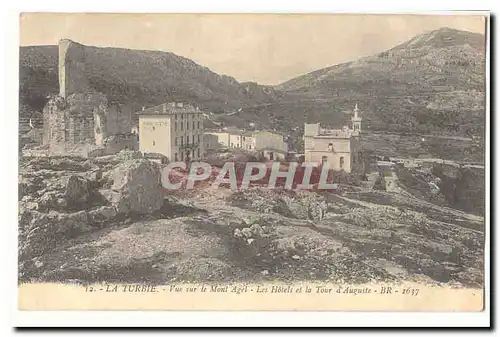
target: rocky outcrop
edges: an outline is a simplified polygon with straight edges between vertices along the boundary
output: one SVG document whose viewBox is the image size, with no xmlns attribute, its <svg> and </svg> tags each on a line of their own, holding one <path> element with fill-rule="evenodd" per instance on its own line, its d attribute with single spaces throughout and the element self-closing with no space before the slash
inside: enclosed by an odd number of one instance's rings
<svg viewBox="0 0 500 337">
<path fill-rule="evenodd" d="M 74 158 L 22 158 L 20 167 L 22 196 L 20 201 L 19 236 L 19 280 L 26 281 L 62 282 L 78 280 L 88 282 L 144 282 L 197 281 L 202 280 L 223 282 L 244 281 L 324 280 L 354 284 L 375 281 L 401 280 L 454 283 L 477 287 L 483 283 L 484 218 L 437 205 L 408 193 L 374 190 L 369 188 L 343 189 L 339 192 L 271 190 L 253 187 L 236 192 L 221 188 L 203 193 L 188 193 L 182 190 L 170 193 L 165 200 L 160 183 L 160 172 L 157 164 L 142 158 L 127 159 L 135 155 L 123 153 L 123 158 L 112 156 L 89 160 Z M 439 186 L 444 182 L 432 176 L 432 182 Z"/>
<path fill-rule="evenodd" d="M 115 157 L 102 161 L 94 161 L 63 157 L 55 158 L 50 157 L 23 159 L 20 164 L 19 194 L 20 202 L 19 230 L 20 256 L 24 258 L 36 256 L 50 250 L 65 240 L 125 218 L 130 215 L 153 213 L 161 208 L 164 200 L 160 182 L 160 172 L 156 164 L 144 159 L 131 159 L 123 161 Z M 102 188 L 106 183 L 109 188 Z"/>
<path fill-rule="evenodd" d="M 264 214 L 277 213 L 286 217 L 299 219 L 322 220 L 327 211 L 328 205 L 324 197 L 317 193 L 308 191 L 299 191 L 295 192 L 285 191 L 267 191 L 256 188 L 246 190 L 235 193 L 229 197 L 229 201 L 234 205 L 253 210 Z"/>
<path fill-rule="evenodd" d="M 64 213 L 54 212 L 44 213 L 36 211 L 25 211 L 20 215 L 19 230 L 19 258 L 24 259 L 39 255 L 52 249 L 58 243 L 65 238 L 74 237 L 80 234 L 90 231 L 92 228 L 89 222 L 87 211 L 80 211 L 72 213 Z"/>
<path fill-rule="evenodd" d="M 119 213 L 132 213 L 145 214 L 154 212 L 158 210 L 162 207 L 164 200 L 164 194 L 161 185 L 159 167 L 154 163 L 144 159 L 137 159 L 123 162 L 107 174 L 107 178 L 111 183 L 110 189 L 102 189 L 100 192 L 106 199 L 110 203 L 116 207 Z"/>
</svg>

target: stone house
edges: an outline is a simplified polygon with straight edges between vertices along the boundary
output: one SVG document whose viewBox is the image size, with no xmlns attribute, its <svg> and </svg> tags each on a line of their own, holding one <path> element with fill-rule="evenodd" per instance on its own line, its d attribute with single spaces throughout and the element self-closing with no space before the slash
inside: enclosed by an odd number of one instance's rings
<svg viewBox="0 0 500 337">
<path fill-rule="evenodd" d="M 328 165 L 329 168 L 335 170 L 342 170 L 346 172 L 351 172 L 360 170 L 364 170 L 364 160 L 362 152 L 360 151 L 361 119 L 358 109 L 356 105 L 352 119 L 352 127 L 345 126 L 341 129 L 323 129 L 319 123 L 313 124 L 305 124 L 304 137 L 305 162 L 315 162 L 321 165 Z"/>
</svg>

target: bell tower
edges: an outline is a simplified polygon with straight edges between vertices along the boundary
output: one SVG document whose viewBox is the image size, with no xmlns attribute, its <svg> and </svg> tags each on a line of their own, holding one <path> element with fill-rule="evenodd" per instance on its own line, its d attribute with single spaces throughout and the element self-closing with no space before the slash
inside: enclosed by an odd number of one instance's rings
<svg viewBox="0 0 500 337">
<path fill-rule="evenodd" d="M 362 118 L 360 115 L 360 114 L 357 103 L 356 104 L 354 109 L 354 113 L 352 119 L 352 123 L 354 135 L 359 135 L 359 134 L 361 131 L 361 126 Z"/>
</svg>

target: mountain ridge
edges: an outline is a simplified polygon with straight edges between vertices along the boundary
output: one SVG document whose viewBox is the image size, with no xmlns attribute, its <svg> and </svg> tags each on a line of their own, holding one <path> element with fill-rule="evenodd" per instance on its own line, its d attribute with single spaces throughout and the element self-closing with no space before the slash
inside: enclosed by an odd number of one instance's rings
<svg viewBox="0 0 500 337">
<path fill-rule="evenodd" d="M 139 111 L 141 106 L 159 104 L 169 100 L 187 101 L 214 110 L 230 109 L 265 101 L 273 100 L 274 91 L 272 87 L 249 83 L 242 84 L 229 75 L 219 75 L 208 68 L 182 56 L 170 52 L 139 50 L 134 50 L 123 48 L 87 46 L 77 43 L 85 48 L 86 72 L 94 89 L 107 95 L 109 100 L 132 105 Z M 20 103 L 40 111 L 45 103 L 47 96 L 57 94 L 58 90 L 58 46 L 20 46 Z"/>
<path fill-rule="evenodd" d="M 143 107 L 174 100 L 185 101 L 215 113 L 216 120 L 224 124 L 245 127 L 252 123 L 258 128 L 273 129 L 296 136 L 291 130 L 303 127 L 305 120 L 336 127 L 350 121 L 347 112 L 357 103 L 363 114 L 363 128 L 378 131 L 421 133 L 448 133 L 468 136 L 484 134 L 485 82 L 485 35 L 447 28 L 442 28 L 416 36 L 385 51 L 374 55 L 316 70 L 274 86 L 260 84 L 253 82 L 239 82 L 231 76 L 220 75 L 189 59 L 169 52 L 132 50 L 121 48 L 85 46 L 91 84 L 96 90 L 107 95 L 110 100 L 130 105 L 135 112 Z M 20 48 L 20 105 L 40 112 L 47 96 L 58 92 L 57 68 L 57 46 L 44 46 Z"/>
<path fill-rule="evenodd" d="M 282 116 L 282 110 L 294 111 L 292 101 L 301 101 L 300 108 L 294 109 L 304 119 L 332 126 L 348 123 L 349 117 L 345 112 L 351 110 L 356 101 L 363 113 L 365 129 L 384 131 L 397 131 L 415 133 L 450 133 L 470 136 L 484 134 L 485 82 L 485 54 L 484 35 L 443 28 L 417 36 L 386 51 L 356 60 L 316 70 L 285 82 L 274 88 L 283 93 L 284 98 L 282 103 L 289 106 L 277 108 L 269 112 Z M 298 118 L 289 124 L 298 123 Z"/>
<path fill-rule="evenodd" d="M 409 40 L 402 43 L 397 44 L 393 47 L 385 51 L 369 56 L 365 56 L 355 60 L 336 64 L 315 70 L 305 74 L 297 76 L 274 86 L 277 90 L 287 90 L 287 86 L 297 80 L 303 78 L 313 75 L 323 74 L 324 72 L 343 68 L 360 61 L 370 59 L 378 55 L 384 55 L 384 54 L 403 49 L 408 46 L 412 45 L 412 42 L 421 41 L 428 36 L 434 36 L 438 40 L 441 38 L 446 38 L 447 35 L 452 34 L 456 34 L 466 41 L 471 41 L 472 47 L 483 52 L 485 51 L 485 41 L 484 43 L 485 36 L 482 34 L 459 30 L 446 27 L 442 27 L 442 28 L 417 35 Z M 412 46 L 417 47 L 416 43 Z"/>
</svg>

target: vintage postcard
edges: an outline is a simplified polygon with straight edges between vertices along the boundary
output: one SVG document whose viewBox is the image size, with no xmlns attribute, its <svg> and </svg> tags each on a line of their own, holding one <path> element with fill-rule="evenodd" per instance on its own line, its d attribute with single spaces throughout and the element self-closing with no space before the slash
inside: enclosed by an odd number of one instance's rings
<svg viewBox="0 0 500 337">
<path fill-rule="evenodd" d="M 487 84 L 486 80 L 488 15 L 481 12 L 464 14 L 142 14 L 28 13 L 20 14 L 19 85 L 18 306 L 20 310 L 230 310 L 385 311 L 477 312 L 485 309 L 486 247 L 489 238 Z"/>
</svg>

